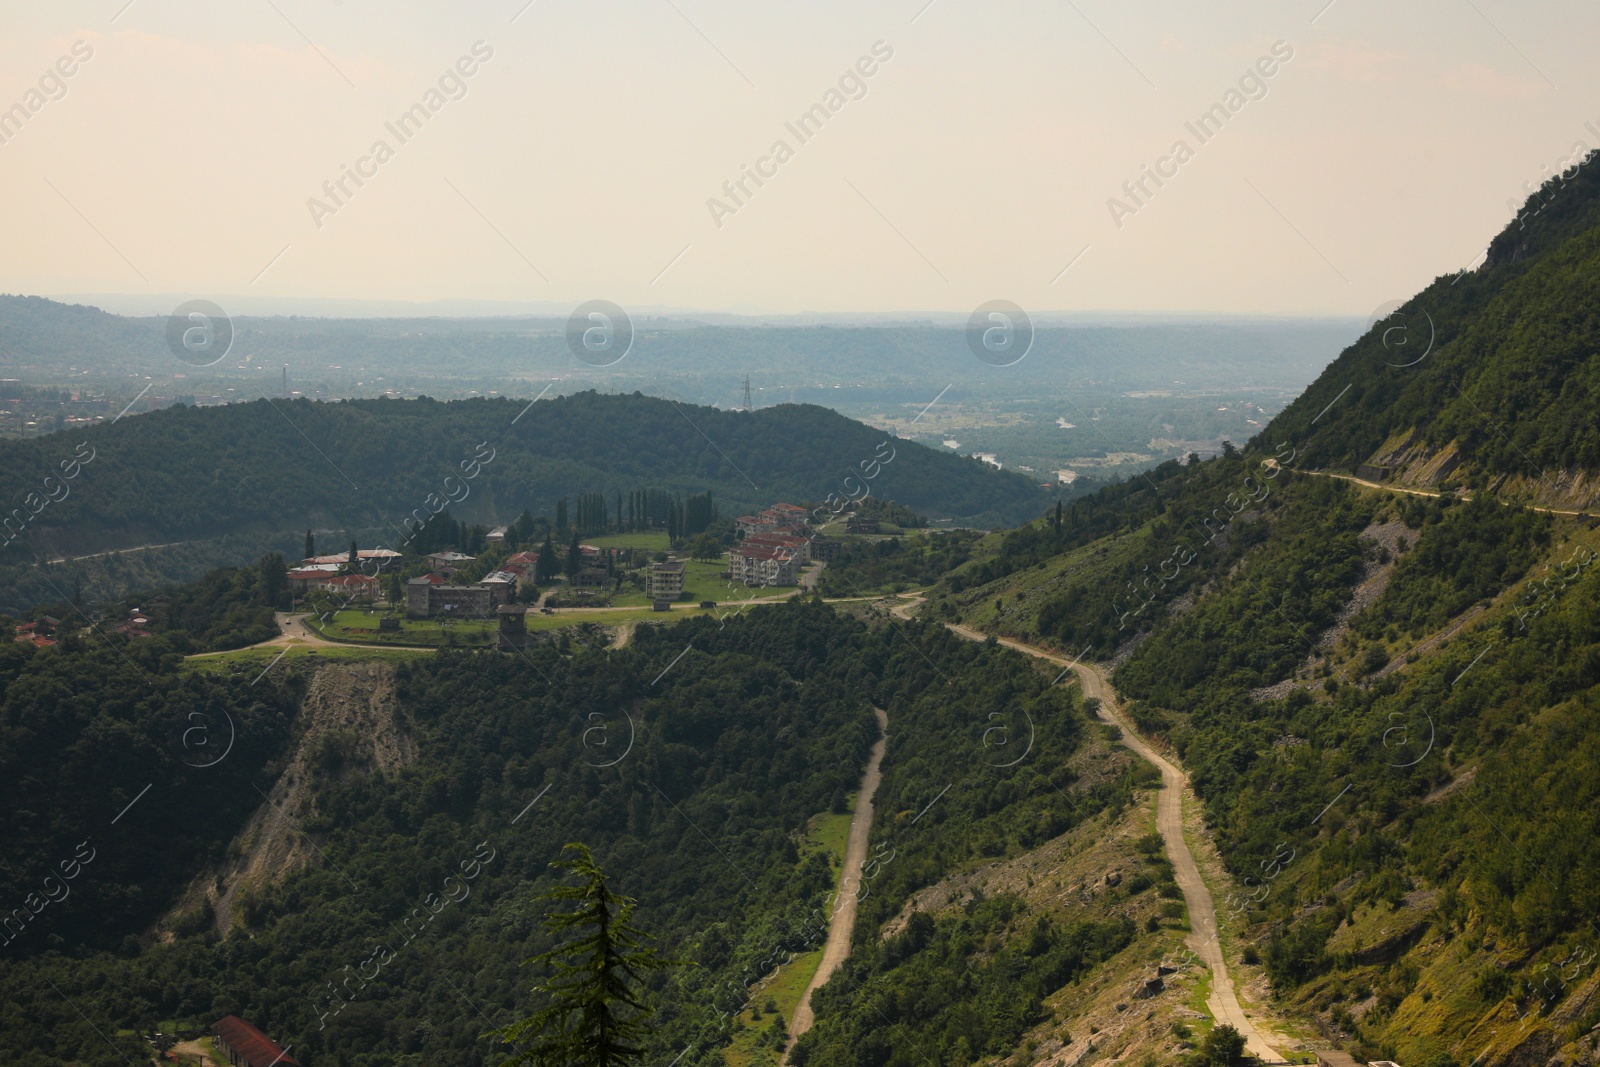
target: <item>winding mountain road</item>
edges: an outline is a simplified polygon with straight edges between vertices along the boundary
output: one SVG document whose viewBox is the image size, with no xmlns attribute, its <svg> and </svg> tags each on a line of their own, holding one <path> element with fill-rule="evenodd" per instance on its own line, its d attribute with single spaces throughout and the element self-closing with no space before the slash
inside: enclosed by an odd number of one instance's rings
<svg viewBox="0 0 1600 1067">
<path fill-rule="evenodd" d="M 1221 948 L 1214 902 L 1183 835 L 1182 798 L 1190 783 L 1181 768 L 1151 749 L 1125 718 L 1108 680 L 1097 666 L 1072 660 L 1013 639 L 996 637 L 998 644 L 1073 670 L 1086 696 L 1099 700 L 1099 717 L 1119 730 L 1123 744 L 1160 770 L 1163 786 L 1157 804 L 1157 825 L 1188 911 L 1191 931 L 1186 943 L 1213 974 L 1213 987 L 1206 1006 L 1217 1023 L 1231 1025 L 1246 1039 L 1249 1052 L 1270 1062 L 1283 1062 L 1283 1057 L 1249 1018 L 1241 1006 Z M 945 624 L 951 631 L 968 640 L 984 642 L 989 635 L 952 623 Z M 905 619 L 920 600 L 912 599 L 890 609 L 896 615 Z"/>
<path fill-rule="evenodd" d="M 848 957 L 860 896 L 861 879 L 873 817 L 873 798 L 881 779 L 880 769 L 886 746 L 888 722 L 886 712 L 874 708 L 880 728 L 880 736 L 872 748 L 867 766 L 862 779 L 848 835 L 844 859 L 828 933 L 820 964 L 800 1000 L 789 1028 L 791 1042 L 811 1028 L 815 1020 L 811 1005 L 811 996 Z M 789 1062 L 787 1049 L 782 1063 Z"/>
<path fill-rule="evenodd" d="M 1399 494 L 1434 498 L 1444 495 L 1439 491 L 1379 483 L 1341 472 L 1321 470 L 1304 470 L 1299 473 L 1347 481 L 1370 489 Z M 1519 507 L 1543 513 L 1579 517 L 1586 517 L 1591 513 L 1584 511 L 1558 509 L 1542 506 L 1500 500 L 1496 502 L 1506 507 Z M 1456 497 L 1463 501 L 1471 501 L 1472 495 L 1468 493 L 1459 493 Z M 1277 466 L 1271 459 L 1262 461 L 1266 465 Z"/>
</svg>

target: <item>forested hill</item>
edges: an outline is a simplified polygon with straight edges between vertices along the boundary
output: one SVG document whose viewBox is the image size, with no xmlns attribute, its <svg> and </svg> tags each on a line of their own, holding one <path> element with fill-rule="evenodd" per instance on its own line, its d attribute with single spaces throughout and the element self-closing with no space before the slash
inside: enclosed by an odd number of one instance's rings
<svg viewBox="0 0 1600 1067">
<path fill-rule="evenodd" d="M 75 455 L 83 462 L 64 499 L 47 503 L 28 523 L 26 536 L 41 556 L 86 553 L 135 545 L 311 528 L 396 530 L 435 493 L 461 519 L 483 523 L 510 522 L 525 509 L 548 515 L 558 499 L 592 491 L 612 496 L 645 487 L 689 494 L 711 490 L 725 516 L 784 499 L 802 502 L 859 496 L 864 487 L 925 514 L 977 525 L 1009 524 L 1036 516 L 1050 494 L 1025 477 L 907 442 L 818 406 L 780 405 L 750 413 L 701 407 L 640 395 L 605 395 L 589 392 L 534 403 L 505 399 L 440 402 L 429 400 L 263 401 L 207 408 L 173 407 L 73 434 L 0 443 L 0 496 L 9 512 L 31 494 L 62 493 L 42 481 Z M 15 542 L 0 563 L 21 563 L 28 550 Z"/>
<path fill-rule="evenodd" d="M 1600 281 L 1600 179 L 1592 154 L 1583 167 L 1548 181 L 1490 246 L 1484 264 L 1475 271 L 1441 277 L 1374 325 L 1263 431 L 1262 440 L 1273 446 L 1290 441 L 1307 463 L 1416 486 L 1455 484 L 1569 509 L 1592 508 L 1600 496 L 1594 481 L 1600 460 L 1600 309 L 1594 301 Z"/>
</svg>

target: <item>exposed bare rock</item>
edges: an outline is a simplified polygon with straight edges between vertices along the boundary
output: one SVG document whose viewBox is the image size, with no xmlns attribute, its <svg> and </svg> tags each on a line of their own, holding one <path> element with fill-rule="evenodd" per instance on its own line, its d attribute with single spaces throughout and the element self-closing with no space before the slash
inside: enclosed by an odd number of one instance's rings
<svg viewBox="0 0 1600 1067">
<path fill-rule="evenodd" d="M 229 859 L 218 870 L 198 876 L 175 911 L 177 915 L 201 906 L 210 907 L 218 935 L 226 935 L 236 920 L 236 910 L 244 895 L 277 881 L 311 861 L 317 852 L 300 827 L 313 808 L 312 783 L 319 777 L 396 771 L 416 759 L 416 742 L 397 717 L 392 668 L 384 663 L 328 664 L 316 671 L 303 701 L 296 725 L 297 733 L 286 769 L 229 848 Z"/>
<path fill-rule="evenodd" d="M 1404 537 L 1407 550 L 1415 544 L 1420 532 L 1397 520 L 1370 524 L 1360 535 L 1361 539 L 1372 542 L 1378 550 L 1377 557 L 1366 560 L 1355 590 L 1332 626 L 1319 635 L 1315 643 L 1317 649 L 1332 648 L 1350 632 L 1350 620 L 1379 600 L 1391 580 L 1398 560 L 1403 553 L 1400 542 Z M 1258 701 L 1281 700 L 1296 688 L 1321 689 L 1321 683 L 1308 681 L 1311 673 L 1325 658 L 1320 652 L 1312 652 L 1291 678 L 1251 691 L 1251 696 Z"/>
</svg>

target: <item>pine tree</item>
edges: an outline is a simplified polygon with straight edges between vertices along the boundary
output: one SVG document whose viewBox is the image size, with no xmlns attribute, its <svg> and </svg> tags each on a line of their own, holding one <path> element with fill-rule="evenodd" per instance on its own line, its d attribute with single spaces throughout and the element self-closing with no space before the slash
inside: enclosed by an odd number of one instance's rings
<svg viewBox="0 0 1600 1067">
<path fill-rule="evenodd" d="M 561 885 L 542 895 L 541 901 L 576 901 L 574 911 L 547 913 L 545 927 L 556 934 L 572 932 L 574 938 L 525 962 L 544 964 L 547 976 L 533 986 L 535 992 L 548 999 L 547 1005 L 525 1019 L 491 1033 L 518 1050 L 504 1067 L 612 1067 L 637 1061 L 646 1054 L 641 1042 L 654 1031 L 646 1020 L 653 1010 L 641 999 L 642 972 L 676 965 L 679 961 L 662 959 L 653 950 L 639 947 L 646 934 L 631 923 L 635 901 L 613 891 L 585 845 L 569 843 L 564 851 L 571 856 L 550 865 L 579 875 L 578 885 Z"/>
</svg>

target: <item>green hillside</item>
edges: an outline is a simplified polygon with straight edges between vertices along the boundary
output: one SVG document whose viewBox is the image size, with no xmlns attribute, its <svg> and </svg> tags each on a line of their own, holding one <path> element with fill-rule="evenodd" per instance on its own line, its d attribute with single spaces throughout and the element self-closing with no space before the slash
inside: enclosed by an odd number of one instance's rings
<svg viewBox="0 0 1600 1067">
<path fill-rule="evenodd" d="M 489 525 L 512 522 L 526 509 L 549 517 L 561 498 L 600 492 L 607 503 L 642 487 L 689 496 L 711 490 L 724 517 L 785 500 L 810 504 L 871 494 L 900 502 L 921 514 L 982 526 L 1017 522 L 1037 514 L 1054 495 L 1024 476 L 899 439 L 814 405 L 781 405 L 752 413 L 719 410 L 636 395 L 604 395 L 588 392 L 535 403 L 502 399 L 449 402 L 381 400 L 330 403 L 265 401 L 209 408 L 175 407 L 66 435 L 0 443 L 0 494 L 17 537 L 0 548 L 0 607 L 65 598 L 73 579 L 66 571 L 48 575 L 54 591 L 30 565 L 39 560 L 178 542 L 177 573 L 135 573 L 148 587 L 163 579 L 194 578 L 213 565 L 257 558 L 264 550 L 289 551 L 307 527 L 361 537 L 363 546 L 402 542 L 413 514 L 425 518 L 443 502 L 458 520 Z M 90 591 L 97 600 L 123 594 L 125 583 Z"/>
<path fill-rule="evenodd" d="M 1437 282 L 1405 306 L 1414 360 L 1417 324 L 1429 312 L 1439 333 L 1427 358 L 1402 368 L 1379 323 L 1242 452 L 1159 469 L 1066 506 L 1061 513 L 985 539 L 929 598 L 933 616 L 1105 662 L 1140 729 L 1182 757 L 1236 891 L 1221 910 L 1226 931 L 1263 962 L 1276 1009 L 1325 1044 L 1422 1067 L 1594 1062 L 1600 1014 L 1600 896 L 1596 777 L 1600 760 L 1600 529 L 1584 514 L 1599 461 L 1600 180 L 1589 170 L 1546 193 L 1552 204 L 1502 233 L 1479 272 Z M 1376 488 L 1329 475 L 1354 471 Z"/>
<path fill-rule="evenodd" d="M 1600 179 L 1592 157 L 1571 179 L 1550 183 L 1491 245 L 1478 270 L 1439 278 L 1353 344 L 1260 435 L 1259 442 L 1293 442 L 1309 466 L 1349 471 L 1410 486 L 1456 485 L 1565 509 L 1595 510 L 1600 498 L 1595 476 L 1600 468 L 1600 336 Z"/>
</svg>

